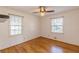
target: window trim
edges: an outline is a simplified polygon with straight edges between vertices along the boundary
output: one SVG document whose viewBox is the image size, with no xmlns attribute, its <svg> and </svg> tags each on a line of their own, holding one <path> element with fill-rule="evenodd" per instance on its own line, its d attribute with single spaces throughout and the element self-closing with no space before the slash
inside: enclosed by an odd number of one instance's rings
<svg viewBox="0 0 79 59">
<path fill-rule="evenodd" d="M 22 18 L 21 24 L 22 23 L 21 25 L 22 29 L 21 30 L 21 34 L 19 34 L 11 35 L 10 30 L 11 32 L 11 28 L 9 27 L 11 27 L 10 22 L 10 18 L 9 18 L 8 25 L 8 34 L 11 36 L 16 36 L 24 34 L 23 33 L 23 22 L 24 16 L 17 15 L 13 14 L 10 14 L 8 13 L 9 16 L 11 15 L 23 17 Z"/>
<path fill-rule="evenodd" d="M 64 34 L 64 16 L 59 16 L 61 17 L 54 17 L 50 18 L 51 22 L 50 20 L 50 32 L 53 33 L 60 34 Z M 56 19 L 57 18 L 63 18 L 63 27 L 62 25 L 63 29 L 63 32 L 52 32 L 52 19 Z"/>
</svg>

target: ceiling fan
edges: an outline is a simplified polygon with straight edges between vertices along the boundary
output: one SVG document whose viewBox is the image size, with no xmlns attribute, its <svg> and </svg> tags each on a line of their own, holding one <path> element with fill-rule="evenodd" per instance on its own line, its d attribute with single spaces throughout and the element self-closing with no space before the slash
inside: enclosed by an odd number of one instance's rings
<svg viewBox="0 0 79 59">
<path fill-rule="evenodd" d="M 44 16 L 46 12 L 47 13 L 50 13 L 55 11 L 53 10 L 46 10 L 48 9 L 44 6 L 40 6 L 39 9 L 39 11 L 37 12 L 36 11 L 32 13 L 39 13 L 41 14 L 39 15 Z"/>
</svg>

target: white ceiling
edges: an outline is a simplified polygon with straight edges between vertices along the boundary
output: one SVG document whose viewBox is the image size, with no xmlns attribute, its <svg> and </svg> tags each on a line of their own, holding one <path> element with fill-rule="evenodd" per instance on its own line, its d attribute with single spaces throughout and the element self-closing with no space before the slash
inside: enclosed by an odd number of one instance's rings
<svg viewBox="0 0 79 59">
<path fill-rule="evenodd" d="M 45 15 L 53 14 L 65 11 L 74 9 L 79 8 L 78 6 L 47 6 L 47 8 L 46 6 L 47 10 L 55 10 L 55 12 L 49 13 L 48 13 Z M 40 15 L 38 14 L 34 14 L 33 11 L 38 11 L 38 8 L 40 7 L 36 6 L 7 6 L 7 8 L 12 8 L 10 9 L 18 10 L 24 12 L 32 13 L 34 15 Z"/>
</svg>

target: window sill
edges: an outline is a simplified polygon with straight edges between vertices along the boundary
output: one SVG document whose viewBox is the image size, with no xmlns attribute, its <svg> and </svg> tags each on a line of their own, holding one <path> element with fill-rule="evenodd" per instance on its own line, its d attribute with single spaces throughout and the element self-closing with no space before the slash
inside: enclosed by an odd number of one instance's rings
<svg viewBox="0 0 79 59">
<path fill-rule="evenodd" d="M 10 37 L 14 37 L 22 35 L 23 34 L 18 34 L 14 35 L 10 35 Z"/>
</svg>

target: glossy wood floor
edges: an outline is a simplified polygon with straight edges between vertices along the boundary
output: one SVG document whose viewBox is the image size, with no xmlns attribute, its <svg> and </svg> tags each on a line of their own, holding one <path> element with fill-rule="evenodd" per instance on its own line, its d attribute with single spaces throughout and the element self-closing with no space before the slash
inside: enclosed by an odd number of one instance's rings
<svg viewBox="0 0 79 59">
<path fill-rule="evenodd" d="M 0 51 L 3 53 L 65 53 L 63 52 L 68 53 L 79 53 L 79 47 L 77 46 L 72 45 L 61 42 L 50 39 L 44 38 L 45 37 L 41 37 L 34 39 L 20 44 L 15 46 L 13 46 L 9 48 L 2 50 Z"/>
</svg>

